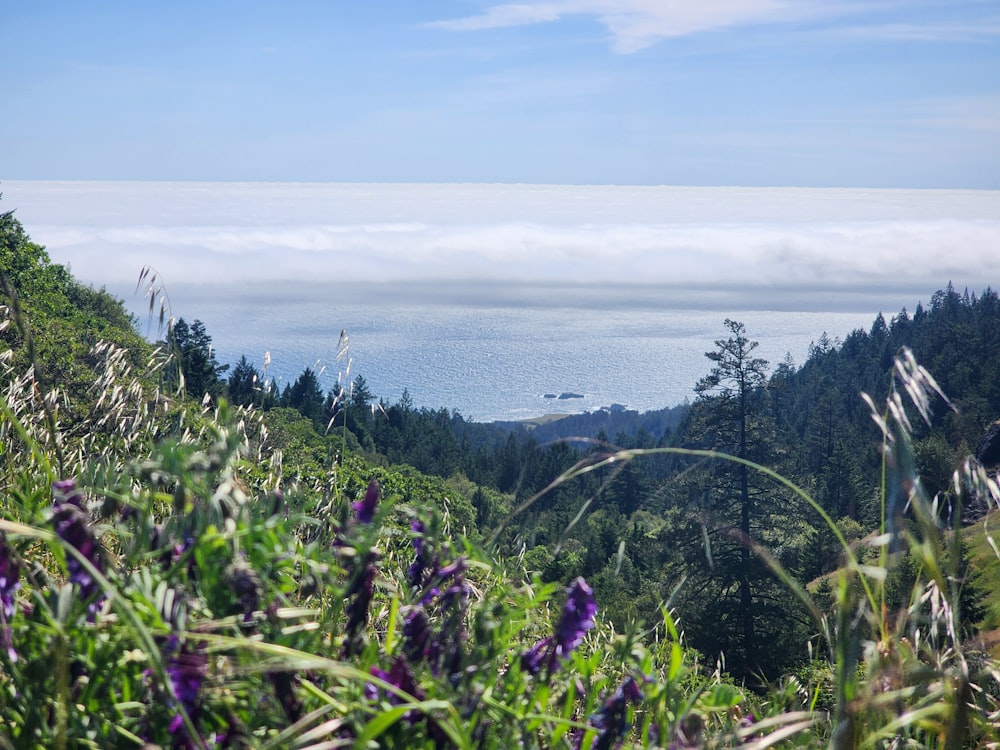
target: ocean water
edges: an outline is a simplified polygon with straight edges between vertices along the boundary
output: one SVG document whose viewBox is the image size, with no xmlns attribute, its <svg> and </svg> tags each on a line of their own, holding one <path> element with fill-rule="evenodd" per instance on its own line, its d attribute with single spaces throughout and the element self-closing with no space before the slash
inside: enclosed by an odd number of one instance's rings
<svg viewBox="0 0 1000 750">
<path fill-rule="evenodd" d="M 693 386 L 712 366 L 704 353 L 715 348 L 714 340 L 727 337 L 724 321 L 728 316 L 745 323 L 749 337 L 759 342 L 758 355 L 777 365 L 789 354 L 798 365 L 805 361 L 810 345 L 824 333 L 841 338 L 855 328 L 869 329 L 876 313 L 760 311 L 729 312 L 708 310 L 491 307 L 450 304 L 410 305 L 341 304 L 326 298 L 300 298 L 290 305 L 256 307 L 206 298 L 184 304 L 202 318 L 214 340 L 219 362 L 235 362 L 242 353 L 260 369 L 266 353 L 270 354 L 269 376 L 282 388 L 308 365 L 320 372 L 325 389 L 363 375 L 371 392 L 393 404 L 406 388 L 417 406 L 456 409 L 473 420 L 518 419 L 546 414 L 590 411 L 616 403 L 643 411 L 679 404 L 694 397 Z M 347 354 L 338 359 L 341 330 L 348 334 Z M 583 395 L 578 399 L 545 398 L 568 392 Z"/>
<path fill-rule="evenodd" d="M 789 355 L 800 365 L 823 332 L 835 339 L 923 301 L 949 282 L 975 291 L 1000 284 L 1000 191 L 755 188 L 727 187 L 277 183 L 4 182 L 2 210 L 14 209 L 30 235 L 79 278 L 112 291 L 141 316 L 147 304 L 135 283 L 142 268 L 151 268 L 169 296 L 172 315 L 204 321 L 222 362 L 234 363 L 242 353 L 260 367 L 270 352 L 269 375 L 282 387 L 309 365 L 321 371 L 325 388 L 361 373 L 375 394 L 394 403 L 406 388 L 418 406 L 453 408 L 478 421 L 597 409 L 617 402 L 642 411 L 682 403 L 711 366 L 705 355 L 725 333 L 725 318 L 740 320 L 772 366 Z M 350 336 L 347 356 L 338 360 L 340 331 Z M 583 394 L 581 399 L 545 399 L 565 392 Z"/>
</svg>

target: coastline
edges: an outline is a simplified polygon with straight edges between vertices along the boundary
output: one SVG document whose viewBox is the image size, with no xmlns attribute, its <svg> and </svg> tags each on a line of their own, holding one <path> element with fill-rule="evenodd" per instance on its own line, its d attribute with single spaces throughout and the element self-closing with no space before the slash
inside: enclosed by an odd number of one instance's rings
<svg viewBox="0 0 1000 750">
<path fill-rule="evenodd" d="M 514 420 L 514 423 L 522 425 L 530 429 L 550 423 L 569 417 L 577 415 L 573 413 L 549 413 L 536 417 Z M 511 423 L 509 422 L 501 421 L 501 423 Z"/>
</svg>

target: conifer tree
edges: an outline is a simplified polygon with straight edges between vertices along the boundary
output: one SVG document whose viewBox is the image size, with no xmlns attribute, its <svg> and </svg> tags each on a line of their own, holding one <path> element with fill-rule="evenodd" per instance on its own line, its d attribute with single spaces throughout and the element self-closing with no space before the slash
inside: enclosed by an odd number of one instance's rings
<svg viewBox="0 0 1000 750">
<path fill-rule="evenodd" d="M 707 425 L 715 435 L 716 449 L 732 451 L 739 459 L 750 459 L 751 421 L 761 402 L 762 388 L 766 380 L 768 361 L 752 356 L 759 343 L 748 339 L 743 323 L 726 319 L 725 324 L 730 334 L 729 338 L 715 341 L 717 349 L 706 353 L 706 357 L 715 364 L 711 371 L 697 383 L 695 391 L 703 402 L 710 399 L 711 407 L 707 415 Z M 747 543 L 752 537 L 753 500 L 749 484 L 749 470 L 745 463 L 725 466 L 728 473 L 735 473 L 738 495 L 739 520 L 738 587 L 738 620 L 744 656 L 750 668 L 758 667 L 757 644 L 751 576 L 752 552 Z"/>
<path fill-rule="evenodd" d="M 306 367 L 293 384 L 285 389 L 282 395 L 282 406 L 294 408 L 304 416 L 312 420 L 318 431 L 322 431 L 326 429 L 327 416 L 325 406 L 324 395 L 316 374 L 311 368 Z"/>
<path fill-rule="evenodd" d="M 203 322 L 196 318 L 189 326 L 184 318 L 180 318 L 172 327 L 172 336 L 176 354 L 179 358 L 179 366 L 183 376 L 184 388 L 188 395 L 195 398 L 201 398 L 207 394 L 214 399 L 222 394 L 224 383 L 220 376 L 229 369 L 229 364 L 219 365 L 212 346 L 212 337 L 208 334 Z"/>
<path fill-rule="evenodd" d="M 260 402 L 263 394 L 260 374 L 254 366 L 247 360 L 245 355 L 241 355 L 240 359 L 230 374 L 228 381 L 227 393 L 228 399 L 232 404 L 246 406 Z"/>
</svg>

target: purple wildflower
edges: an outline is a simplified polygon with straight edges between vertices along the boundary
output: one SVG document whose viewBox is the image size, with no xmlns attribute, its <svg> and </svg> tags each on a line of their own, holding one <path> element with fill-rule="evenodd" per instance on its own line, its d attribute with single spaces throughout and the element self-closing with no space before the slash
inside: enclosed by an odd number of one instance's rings
<svg viewBox="0 0 1000 750">
<path fill-rule="evenodd" d="M 432 643 L 432 633 L 430 627 L 430 621 L 426 610 L 421 606 L 415 606 L 405 610 L 403 630 L 404 642 L 403 649 L 410 661 L 416 663 L 427 657 L 430 651 Z"/>
<path fill-rule="evenodd" d="M 533 675 L 538 674 L 551 658 L 551 648 L 553 640 L 553 636 L 549 636 L 540 640 L 531 648 L 521 654 L 521 665 L 523 670 Z"/>
<path fill-rule="evenodd" d="M 445 592 L 448 602 L 454 595 L 463 593 L 467 596 L 467 585 L 464 580 L 464 572 L 467 568 L 465 558 L 460 556 L 453 562 L 443 567 L 437 566 L 439 561 L 435 560 L 433 568 L 427 577 L 427 581 L 435 583 L 424 594 L 420 602 L 426 605 L 441 596 L 442 592 L 440 586 L 454 578 L 454 581 Z"/>
<path fill-rule="evenodd" d="M 423 551 L 424 534 L 426 533 L 426 528 L 424 522 L 418 519 L 414 519 L 411 523 L 411 530 L 414 534 L 413 545 L 417 555 L 420 556 Z"/>
<path fill-rule="evenodd" d="M 629 703 L 636 703 L 642 701 L 642 695 L 634 678 L 629 676 L 623 682 L 616 691 L 591 718 L 591 724 L 602 732 L 591 745 L 591 750 L 610 750 L 625 734 L 627 730 L 627 708 Z"/>
<path fill-rule="evenodd" d="M 360 523 L 365 524 L 371 523 L 374 518 L 379 496 L 379 486 L 377 480 L 373 478 L 369 484 L 364 499 L 359 502 L 352 503 L 352 507 L 357 514 L 357 518 Z"/>
<path fill-rule="evenodd" d="M 180 562 L 188 551 L 192 549 L 195 543 L 194 537 L 187 535 L 182 542 L 175 541 L 174 537 L 168 534 L 161 525 L 155 524 L 151 531 L 150 549 L 157 552 L 157 560 L 163 568 L 168 569 Z M 194 577 L 197 569 L 196 562 L 192 554 L 188 560 L 187 571 L 190 578 Z"/>
<path fill-rule="evenodd" d="M 407 661 L 404 656 L 396 656 L 388 673 L 375 666 L 370 669 L 371 674 L 381 680 L 388 683 L 420 700 L 424 699 L 423 694 L 419 687 Z M 366 695 L 377 697 L 379 692 L 376 686 L 370 683 L 366 687 Z M 392 693 L 389 699 L 391 703 L 398 704 L 402 702 L 402 698 Z"/>
<path fill-rule="evenodd" d="M 171 680 L 174 695 L 192 722 L 197 718 L 200 692 L 207 670 L 207 655 L 199 651 L 190 651 L 185 644 L 181 644 L 179 637 L 173 634 L 168 639 L 166 651 L 171 654 L 166 670 Z M 177 734 L 185 724 L 179 711 L 173 718 L 169 726 L 169 734 Z"/>
<path fill-rule="evenodd" d="M 13 558 L 4 537 L 0 534 L 0 644 L 6 648 L 9 659 L 13 662 L 17 660 L 18 656 L 13 646 L 8 622 L 15 612 L 16 606 L 16 592 L 20 587 L 20 563 Z"/>
<path fill-rule="evenodd" d="M 424 552 L 424 535 L 426 530 L 423 522 L 415 518 L 411 523 L 411 530 L 414 534 L 413 543 L 415 554 L 414 562 L 409 567 L 408 572 L 408 576 L 411 586 L 418 588 L 423 585 L 427 566 L 427 561 Z"/>
<path fill-rule="evenodd" d="M 102 571 L 102 550 L 95 537 L 91 526 L 89 513 L 84 510 L 82 497 L 75 487 L 75 480 L 69 479 L 53 483 L 54 506 L 51 520 L 60 539 L 78 551 L 98 571 Z M 89 572 L 74 555 L 69 554 L 66 559 L 70 582 L 78 585 L 83 598 L 88 599 L 100 593 L 100 589 Z M 99 595 L 89 606 L 91 617 L 96 612 L 100 601 Z"/>
<path fill-rule="evenodd" d="M 692 712 L 683 716 L 675 727 L 673 740 L 668 747 L 668 750 L 685 750 L 689 748 L 700 748 L 704 746 L 704 739 L 703 735 L 705 727 L 704 721 L 699 714 Z"/>
<path fill-rule="evenodd" d="M 550 674 L 557 666 L 559 660 L 567 657 L 571 651 L 577 647 L 589 630 L 593 628 L 597 609 L 593 591 L 581 576 L 572 582 L 567 590 L 567 599 L 554 634 L 541 640 L 533 647 L 522 654 L 521 661 L 522 668 L 531 674 L 538 674 L 544 667 Z"/>
<path fill-rule="evenodd" d="M 597 609 L 593 591 L 582 577 L 578 577 L 572 582 L 567 591 L 567 598 L 556 634 L 559 648 L 564 656 L 579 644 L 587 632 L 593 628 Z"/>
<path fill-rule="evenodd" d="M 374 593 L 374 583 L 377 572 L 376 564 L 377 556 L 374 552 L 368 551 L 362 566 L 356 573 L 347 594 L 349 601 L 346 608 L 348 619 L 346 627 L 345 656 L 351 656 L 360 648 L 363 628 L 367 622 L 368 612 Z"/>
<path fill-rule="evenodd" d="M 446 605 L 450 604 L 457 599 L 463 605 L 467 602 L 470 592 L 469 583 L 463 578 L 459 578 L 450 586 L 446 589 L 442 596 L 443 603 Z"/>
<path fill-rule="evenodd" d="M 13 616 L 15 609 L 15 593 L 21 587 L 20 580 L 20 565 L 12 556 L 4 537 L 0 534 L 0 613 L 6 620 Z"/>
<path fill-rule="evenodd" d="M 470 587 L 464 576 L 467 565 L 464 557 L 459 557 L 453 564 L 437 572 L 441 579 L 442 583 L 450 579 L 450 584 L 442 594 L 442 603 L 447 606 L 457 599 L 463 608 L 468 599 L 470 592 Z"/>
<path fill-rule="evenodd" d="M 378 699 L 380 692 L 379 687 L 374 683 L 370 682 L 366 682 L 364 688 L 364 695 L 367 700 L 374 701 Z M 376 666 L 372 666 L 369 670 L 369 674 L 376 678 L 385 682 L 390 682 L 390 678 L 389 673 Z"/>
<path fill-rule="evenodd" d="M 466 627 L 466 598 L 460 597 L 446 600 L 457 604 L 448 608 L 447 616 L 433 644 L 429 657 L 432 673 L 436 675 L 441 669 L 445 670 L 453 687 L 456 687 L 463 676 L 463 666 L 466 657 L 465 649 L 470 637 Z"/>
<path fill-rule="evenodd" d="M 72 478 L 53 482 L 52 486 L 54 503 L 57 506 L 65 503 L 69 503 L 83 509 L 83 497 L 76 487 L 76 480 Z"/>
<path fill-rule="evenodd" d="M 443 582 L 461 574 L 468 568 L 464 557 L 460 556 L 453 562 L 443 567 L 435 569 L 433 575 Z"/>
<path fill-rule="evenodd" d="M 747 743 L 751 740 L 755 739 L 760 736 L 758 732 L 752 731 L 758 720 L 753 712 L 749 712 L 741 718 L 738 724 L 738 729 L 742 743 Z"/>
<path fill-rule="evenodd" d="M 403 656 L 396 656 L 388 672 L 373 666 L 369 671 L 371 675 L 403 691 L 418 700 L 423 700 L 425 695 L 417 683 L 409 664 Z M 367 699 L 373 701 L 378 699 L 382 692 L 374 683 L 366 683 L 364 691 Z M 392 705 L 401 705 L 405 700 L 395 693 L 390 693 L 387 698 Z M 407 719 L 411 724 L 416 719 L 415 712 L 411 711 L 406 714 Z"/>
</svg>

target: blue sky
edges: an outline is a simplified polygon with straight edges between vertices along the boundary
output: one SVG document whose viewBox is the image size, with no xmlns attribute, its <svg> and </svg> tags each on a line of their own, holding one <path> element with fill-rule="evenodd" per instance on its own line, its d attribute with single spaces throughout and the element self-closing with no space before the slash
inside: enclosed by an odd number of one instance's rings
<svg viewBox="0 0 1000 750">
<path fill-rule="evenodd" d="M 0 23 L 0 69 L 5 77 L 0 129 L 0 180 L 135 180 L 467 182 L 942 188 L 1000 188 L 1000 5 L 994 0 L 563 0 L 506 4 L 474 0 L 343 2 L 86 1 L 8 3 Z"/>
</svg>

